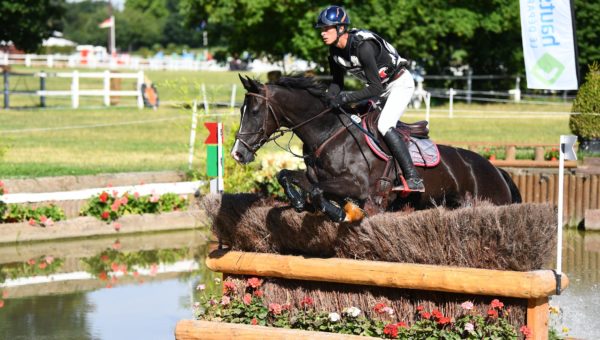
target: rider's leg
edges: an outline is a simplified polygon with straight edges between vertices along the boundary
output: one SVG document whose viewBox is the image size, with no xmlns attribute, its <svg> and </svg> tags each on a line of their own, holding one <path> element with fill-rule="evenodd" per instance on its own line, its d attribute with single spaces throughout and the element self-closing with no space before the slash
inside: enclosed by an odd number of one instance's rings
<svg viewBox="0 0 600 340">
<path fill-rule="evenodd" d="M 411 74 L 406 70 L 400 77 L 388 85 L 384 94 L 387 98 L 386 104 L 382 110 L 378 124 L 378 129 L 383 136 L 386 143 L 390 149 L 394 158 L 396 158 L 401 167 L 409 189 L 415 191 L 424 191 L 423 181 L 415 168 L 406 145 L 401 135 L 395 129 L 397 123 L 404 112 L 414 93 L 414 81 Z"/>
</svg>

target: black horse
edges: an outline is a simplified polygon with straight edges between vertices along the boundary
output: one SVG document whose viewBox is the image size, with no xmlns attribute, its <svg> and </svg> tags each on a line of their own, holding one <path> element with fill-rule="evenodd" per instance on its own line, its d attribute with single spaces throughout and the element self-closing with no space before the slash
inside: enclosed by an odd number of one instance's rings
<svg viewBox="0 0 600 340">
<path fill-rule="evenodd" d="M 324 95 L 324 85 L 310 78 L 296 77 L 285 77 L 272 84 L 262 84 L 257 81 L 239 76 L 247 92 L 241 111 L 241 122 L 231 154 L 236 161 L 243 164 L 251 162 L 260 146 L 292 130 L 303 141 L 303 152 L 308 171 L 297 171 L 283 170 L 277 176 L 293 207 L 298 211 L 314 209 L 325 212 L 333 221 L 349 221 L 361 219 L 362 215 L 356 216 L 357 207 L 363 208 L 370 213 L 386 210 L 396 210 L 408 206 L 417 209 L 423 209 L 436 205 L 459 206 L 468 198 L 484 199 L 499 205 L 521 202 L 521 196 L 515 184 L 506 172 L 493 166 L 490 162 L 476 153 L 467 150 L 442 145 L 438 146 L 441 162 L 433 168 L 417 168 L 424 180 L 426 192 L 406 195 L 386 189 L 381 183 L 382 175 L 389 165 L 370 150 L 362 131 L 352 123 L 349 117 L 327 107 Z"/>
</svg>

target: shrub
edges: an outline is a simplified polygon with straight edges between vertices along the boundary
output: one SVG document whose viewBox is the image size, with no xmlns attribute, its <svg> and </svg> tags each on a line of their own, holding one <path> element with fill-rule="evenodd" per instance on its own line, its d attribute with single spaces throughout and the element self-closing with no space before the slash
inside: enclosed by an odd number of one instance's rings
<svg viewBox="0 0 600 340">
<path fill-rule="evenodd" d="M 573 103 L 572 112 L 576 112 L 580 114 L 571 115 L 569 123 L 571 131 L 575 134 L 582 140 L 600 139 L 600 64 L 594 62 L 590 67 L 590 71 L 586 77 L 586 82 L 581 86 Z"/>
</svg>

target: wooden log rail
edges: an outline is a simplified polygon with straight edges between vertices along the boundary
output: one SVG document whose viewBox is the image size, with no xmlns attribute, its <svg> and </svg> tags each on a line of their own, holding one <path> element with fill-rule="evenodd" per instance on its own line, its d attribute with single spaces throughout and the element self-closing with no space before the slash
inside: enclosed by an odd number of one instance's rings
<svg viewBox="0 0 600 340">
<path fill-rule="evenodd" d="M 549 270 L 541 270 L 522 272 L 443 266 L 356 260 L 336 258 L 308 258 L 297 256 L 217 250 L 212 252 L 206 260 L 207 267 L 213 271 L 232 274 L 327 282 L 397 288 L 504 297 L 522 298 L 528 300 L 527 325 L 532 331 L 534 339 L 548 339 L 548 296 L 555 294 L 556 284 L 554 273 Z M 206 337 L 206 330 L 196 324 L 180 324 L 188 321 L 181 321 L 176 330 L 176 339 L 196 339 Z M 563 273 L 561 289 L 565 289 L 570 281 Z M 193 333 L 199 337 L 190 336 L 190 327 L 196 327 L 200 333 Z M 231 329 L 227 336 L 241 335 L 238 330 Z M 223 328 L 228 328 L 227 324 L 223 324 Z"/>
<path fill-rule="evenodd" d="M 438 144 L 442 144 L 456 146 L 465 146 L 470 150 L 476 152 L 482 148 L 488 147 L 497 148 L 504 148 L 505 152 L 505 161 L 516 161 L 516 152 L 517 148 L 533 148 L 534 152 L 534 159 L 533 161 L 542 163 L 545 162 L 545 153 L 547 149 L 558 148 L 558 144 L 528 143 L 493 142 L 462 141 L 437 141 Z M 558 167 L 558 161 L 551 161 L 556 163 L 555 165 L 547 167 Z M 565 164 L 568 167 L 573 167 L 573 163 Z"/>
</svg>

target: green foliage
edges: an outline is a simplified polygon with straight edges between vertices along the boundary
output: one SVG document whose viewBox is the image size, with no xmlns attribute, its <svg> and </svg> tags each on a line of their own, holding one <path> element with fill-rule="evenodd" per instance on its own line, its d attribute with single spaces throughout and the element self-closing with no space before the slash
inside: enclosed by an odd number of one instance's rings
<svg viewBox="0 0 600 340">
<path fill-rule="evenodd" d="M 393 309 L 380 302 L 374 306 L 375 318 L 368 317 L 357 307 L 349 307 L 340 312 L 327 312 L 315 310 L 312 298 L 306 297 L 294 305 L 289 302 L 285 304 L 271 303 L 268 306 L 264 300 L 264 292 L 260 290 L 262 280 L 250 277 L 241 288 L 234 281 L 224 281 L 223 286 L 223 295 L 220 299 L 214 295 L 202 294 L 199 302 L 194 305 L 194 313 L 196 317 L 203 320 L 257 325 L 366 336 L 396 339 L 515 339 L 519 337 L 516 329 L 507 320 L 508 313 L 504 308 L 503 303 L 496 299 L 492 300 L 486 314 L 481 315 L 473 309 L 473 304 L 468 301 L 462 304 L 463 314 L 454 320 L 445 316 L 438 310 L 427 311 L 421 306 L 417 307 L 416 321 L 411 325 L 401 321 L 397 323 Z M 525 336 L 530 335 L 530 331 L 525 325 L 518 330 Z"/>
<path fill-rule="evenodd" d="M 6 212 L 7 208 L 7 206 L 5 202 L 1 200 L 1 196 L 4 195 L 5 190 L 4 185 L 4 184 L 1 180 L 0 182 L 0 222 L 4 221 L 3 220 L 3 217 Z"/>
<path fill-rule="evenodd" d="M 120 196 L 115 190 L 110 194 L 104 191 L 103 192 L 91 198 L 83 209 L 81 210 L 80 215 L 85 216 L 92 216 L 108 222 L 116 220 L 126 214 L 133 214 L 156 213 L 183 210 L 187 209 L 187 201 L 185 197 L 171 193 L 167 193 L 162 195 L 154 194 L 141 196 L 137 193 L 132 194 L 127 192 Z"/>
<path fill-rule="evenodd" d="M 109 17 L 107 2 L 101 1 L 83 1 L 79 2 L 72 2 L 66 7 L 66 11 L 62 21 L 64 29 L 63 33 L 65 38 L 81 44 L 88 44 L 102 46 L 106 46 L 107 42 L 107 29 L 101 29 L 97 26 L 103 21 Z"/>
<path fill-rule="evenodd" d="M 32 258 L 25 262 L 15 263 L 9 263 L 0 265 L 0 284 L 7 278 L 16 279 L 22 277 L 27 277 L 52 274 L 62 267 L 64 260 L 50 256 L 41 256 L 37 258 Z"/>
<path fill-rule="evenodd" d="M 22 0 L 18 1 L 0 1 L 0 17 L 2 20 L 0 34 L 0 40 L 11 41 L 20 49 L 30 52 L 36 51 L 42 40 L 51 36 L 54 31 L 61 31 L 61 26 L 60 19 L 64 12 L 64 0 Z"/>
<path fill-rule="evenodd" d="M 43 226 L 51 226 L 55 222 L 67 219 L 62 209 L 53 204 L 46 206 L 42 206 L 35 208 L 31 208 L 25 205 L 17 204 L 10 204 L 8 207 L 8 211 L 0 221 L 7 223 L 11 223 L 27 221 L 32 225 L 39 224 Z"/>
<path fill-rule="evenodd" d="M 600 138 L 600 63 L 593 63 L 590 67 L 590 72 L 587 74 L 586 81 L 580 88 L 576 98 L 573 103 L 572 112 L 576 112 L 580 114 L 571 115 L 569 123 L 572 132 L 582 139 L 588 140 Z"/>
</svg>

